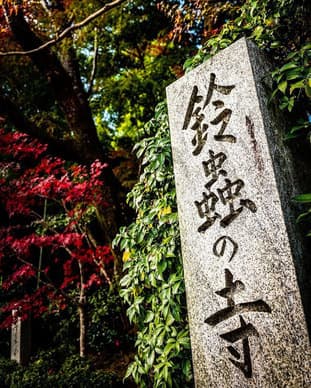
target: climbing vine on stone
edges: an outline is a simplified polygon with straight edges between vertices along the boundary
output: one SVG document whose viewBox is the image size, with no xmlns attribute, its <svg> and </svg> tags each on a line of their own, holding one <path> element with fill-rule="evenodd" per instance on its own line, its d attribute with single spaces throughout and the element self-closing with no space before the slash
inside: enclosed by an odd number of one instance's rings
<svg viewBox="0 0 311 388">
<path fill-rule="evenodd" d="M 184 385 L 191 382 L 192 378 L 189 335 L 186 314 L 184 283 L 180 249 L 179 229 L 178 225 L 174 179 L 173 173 L 166 106 L 163 102 L 156 109 L 155 118 L 150 121 L 146 129 L 148 136 L 139 143 L 136 147 L 137 156 L 142 159 L 143 172 L 138 182 L 128 197 L 129 204 L 136 210 L 138 215 L 136 221 L 127 228 L 122 228 L 115 242 L 124 252 L 123 256 L 125 275 L 121 281 L 121 295 L 130 306 L 127 311 L 129 319 L 136 324 L 138 331 L 136 344 L 137 352 L 134 362 L 130 366 L 127 372 L 127 377 L 131 375 L 138 384 L 142 387 L 150 386 L 150 381 L 154 383 L 153 387 L 164 387 Z"/>
</svg>

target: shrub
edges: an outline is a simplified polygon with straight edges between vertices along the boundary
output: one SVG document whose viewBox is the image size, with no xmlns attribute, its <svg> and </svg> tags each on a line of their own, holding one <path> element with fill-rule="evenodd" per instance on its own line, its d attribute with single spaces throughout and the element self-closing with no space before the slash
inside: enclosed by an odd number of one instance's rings
<svg viewBox="0 0 311 388">
<path fill-rule="evenodd" d="M 93 370 L 91 359 L 82 358 L 76 355 L 67 357 L 61 365 L 57 359 L 58 351 L 53 351 L 41 352 L 37 358 L 25 368 L 10 360 L 0 359 L 0 384 L 1 388 L 83 388 L 91 387 L 97 388 L 115 388 L 122 387 L 123 384 L 119 377 L 114 373 L 101 370 Z"/>
</svg>

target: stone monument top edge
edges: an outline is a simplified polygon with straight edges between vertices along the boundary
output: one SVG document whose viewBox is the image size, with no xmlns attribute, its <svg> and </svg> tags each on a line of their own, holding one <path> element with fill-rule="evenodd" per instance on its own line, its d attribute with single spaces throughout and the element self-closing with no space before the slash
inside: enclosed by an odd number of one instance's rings
<svg viewBox="0 0 311 388">
<path fill-rule="evenodd" d="M 201 72 L 203 68 L 212 64 L 216 60 L 222 57 L 226 58 L 228 52 L 234 52 L 239 49 L 248 49 L 249 44 L 254 48 L 258 50 L 258 48 L 255 43 L 251 40 L 244 36 L 239 39 L 227 47 L 221 50 L 213 56 L 209 58 L 188 72 L 183 75 L 183 76 L 176 80 L 166 87 L 167 94 L 170 90 L 175 88 L 180 82 L 184 82 L 184 80 L 193 75 L 197 72 Z"/>
</svg>

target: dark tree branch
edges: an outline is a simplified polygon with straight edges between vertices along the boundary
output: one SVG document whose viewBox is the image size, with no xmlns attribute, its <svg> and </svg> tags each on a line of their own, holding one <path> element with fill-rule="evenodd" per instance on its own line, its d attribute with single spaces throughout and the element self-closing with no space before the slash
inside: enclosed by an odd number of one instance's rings
<svg viewBox="0 0 311 388">
<path fill-rule="evenodd" d="M 20 131 L 25 133 L 30 134 L 36 137 L 40 134 L 40 130 L 26 119 L 17 106 L 11 101 L 7 98 L 0 95 L 0 114 L 13 124 L 14 127 Z"/>
<path fill-rule="evenodd" d="M 19 55 L 28 55 L 36 53 L 40 51 L 48 48 L 58 43 L 71 34 L 72 32 L 82 28 L 94 20 L 98 17 L 106 13 L 112 9 L 125 2 L 127 0 L 115 0 L 110 3 L 106 4 L 101 8 L 77 24 L 73 24 L 64 30 L 53 39 L 42 44 L 37 45 L 37 47 L 28 50 L 22 51 L 16 51 L 0 52 L 0 56 Z"/>
<path fill-rule="evenodd" d="M 83 156 L 80 151 L 76 146 L 76 142 L 73 140 L 63 140 L 56 138 L 49 134 L 44 130 L 39 127 L 23 115 L 19 108 L 10 100 L 6 97 L 0 96 L 0 116 L 2 116 L 9 122 L 13 125 L 15 129 L 19 131 L 27 134 L 37 139 L 43 143 L 48 145 L 50 152 L 63 158 L 67 160 L 75 160 L 83 162 L 84 161 Z"/>
<path fill-rule="evenodd" d="M 57 56 L 46 48 L 30 55 L 31 59 L 42 74 L 47 80 L 52 88 L 55 97 L 66 118 L 68 125 L 69 134 L 76 142 L 76 149 L 80 146 L 80 154 L 84 156 L 86 160 L 92 160 L 103 157 L 102 149 L 98 139 L 96 130 L 88 100 L 79 76 L 79 71 L 75 55 L 72 48 L 68 51 L 62 64 Z M 9 15 L 8 18 L 11 29 L 17 42 L 27 51 L 41 44 L 41 40 L 31 29 L 24 17 L 21 9 L 15 14 Z"/>
</svg>

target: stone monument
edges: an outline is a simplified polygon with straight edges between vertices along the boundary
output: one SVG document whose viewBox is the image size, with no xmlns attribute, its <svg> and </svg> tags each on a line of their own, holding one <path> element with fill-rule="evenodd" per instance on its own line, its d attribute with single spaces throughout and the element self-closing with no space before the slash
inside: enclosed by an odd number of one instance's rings
<svg viewBox="0 0 311 388">
<path fill-rule="evenodd" d="M 266 88 L 269 83 L 267 62 L 255 45 L 243 38 L 193 70 L 167 88 L 170 127 L 183 257 L 195 381 L 197 388 L 290 387 L 311 387 L 310 344 L 298 284 L 300 248 L 292 226 L 295 222 L 291 215 L 289 205 L 294 192 L 289 158 L 283 146 L 277 119 L 269 112 Z"/>
<path fill-rule="evenodd" d="M 11 360 L 15 360 L 18 364 L 24 365 L 28 363 L 30 355 L 31 341 L 31 330 L 30 319 L 23 321 L 21 319 L 18 315 L 18 311 L 13 309 L 12 315 L 13 313 L 14 322 L 11 327 Z"/>
</svg>

